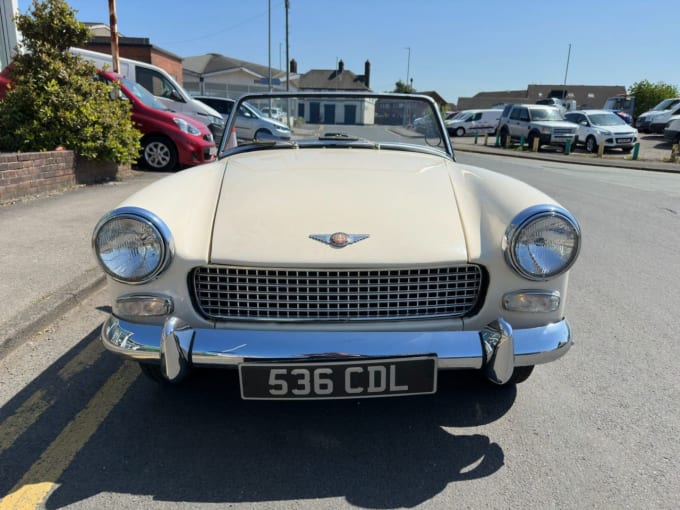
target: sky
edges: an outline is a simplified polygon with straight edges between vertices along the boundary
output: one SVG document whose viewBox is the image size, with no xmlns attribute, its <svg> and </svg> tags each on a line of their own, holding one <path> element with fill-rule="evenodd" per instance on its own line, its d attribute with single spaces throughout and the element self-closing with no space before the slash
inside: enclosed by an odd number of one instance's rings
<svg viewBox="0 0 680 510">
<path fill-rule="evenodd" d="M 483 91 L 522 90 L 530 84 L 563 84 L 580 85 L 622 85 L 628 87 L 639 81 L 662 82 L 680 87 L 680 31 L 677 19 L 678 0 L 572 0 L 565 2 L 539 0 L 289 0 L 289 56 L 297 61 L 300 74 L 313 69 L 334 69 L 341 59 L 346 69 L 363 75 L 365 60 L 371 61 L 371 89 L 378 92 L 393 91 L 397 81 L 410 82 L 417 91 L 435 91 L 450 103 Z M 115 0 L 119 33 L 125 36 L 149 38 L 150 43 L 182 57 L 215 53 L 279 69 L 286 69 L 285 0 Z M 109 23 L 109 0 L 68 0 L 79 21 Z M 32 0 L 17 0 L 21 14 L 27 12 Z"/>
</svg>

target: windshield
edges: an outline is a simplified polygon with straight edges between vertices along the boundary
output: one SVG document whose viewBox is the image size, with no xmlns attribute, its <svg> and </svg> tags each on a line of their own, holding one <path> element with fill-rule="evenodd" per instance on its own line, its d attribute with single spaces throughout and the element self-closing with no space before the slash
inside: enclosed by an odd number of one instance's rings
<svg viewBox="0 0 680 510">
<path fill-rule="evenodd" d="M 565 120 L 560 110 L 555 108 L 538 108 L 532 109 L 530 108 L 529 110 L 532 121 L 558 121 Z"/>
<path fill-rule="evenodd" d="M 120 81 L 130 92 L 147 106 L 153 108 L 163 110 L 168 109 L 161 103 L 149 92 L 145 88 L 138 84 L 126 78 L 121 78 Z"/>
<path fill-rule="evenodd" d="M 598 126 L 609 126 L 628 125 L 622 118 L 615 114 L 603 113 L 601 114 L 594 114 L 589 116 L 590 121 L 593 125 Z"/>
<path fill-rule="evenodd" d="M 228 119 L 226 129 L 230 136 L 223 137 L 222 152 L 233 148 L 235 144 L 232 132 L 236 134 L 236 147 L 263 148 L 349 147 L 354 148 L 407 150 L 439 152 L 448 157 L 454 156 L 437 104 L 428 96 L 398 94 L 348 93 L 330 92 L 326 93 L 294 93 L 254 94 L 243 96 L 238 101 L 239 109 L 245 105 L 249 106 L 273 104 L 280 105 L 281 113 L 291 129 L 278 128 L 260 123 L 245 124 L 232 114 Z"/>
<path fill-rule="evenodd" d="M 654 111 L 659 111 L 669 109 L 674 105 L 680 102 L 680 99 L 667 99 L 662 101 L 653 108 Z"/>
</svg>

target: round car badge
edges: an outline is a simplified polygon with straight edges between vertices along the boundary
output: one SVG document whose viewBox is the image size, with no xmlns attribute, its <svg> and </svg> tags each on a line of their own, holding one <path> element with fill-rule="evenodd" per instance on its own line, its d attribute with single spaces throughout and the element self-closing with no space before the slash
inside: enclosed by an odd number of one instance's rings
<svg viewBox="0 0 680 510">
<path fill-rule="evenodd" d="M 334 248 L 342 248 L 360 241 L 369 237 L 369 234 L 347 234 L 343 232 L 337 232 L 330 234 L 310 234 L 309 238 L 313 239 L 328 245 Z"/>
<path fill-rule="evenodd" d="M 337 232 L 331 235 L 330 240 L 331 244 L 336 247 L 343 247 L 347 245 L 349 241 L 349 238 L 347 234 L 341 232 Z"/>
</svg>

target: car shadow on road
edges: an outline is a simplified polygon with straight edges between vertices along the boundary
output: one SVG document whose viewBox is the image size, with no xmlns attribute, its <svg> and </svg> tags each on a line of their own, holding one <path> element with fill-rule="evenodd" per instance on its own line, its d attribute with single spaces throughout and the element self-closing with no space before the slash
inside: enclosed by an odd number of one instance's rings
<svg viewBox="0 0 680 510">
<path fill-rule="evenodd" d="M 255 402 L 240 400 L 236 371 L 202 370 L 179 386 L 162 387 L 142 376 L 135 379 L 118 403 L 58 480 L 32 480 L 59 485 L 46 502 L 46 508 L 60 508 L 105 493 L 153 497 L 153 500 L 198 503 L 230 503 L 287 501 L 342 497 L 349 503 L 368 508 L 413 507 L 434 497 L 450 483 L 490 476 L 505 464 L 502 447 L 485 435 L 464 430 L 497 421 L 512 407 L 516 397 L 515 387 L 499 388 L 482 383 L 476 374 L 458 372 L 441 375 L 438 394 L 423 397 L 305 402 Z M 55 403 L 39 421 L 55 425 L 29 429 L 0 459 L 6 475 L 12 472 L 12 484 L 0 487 L 2 495 L 22 477 L 20 472 L 37 460 L 41 452 L 66 424 L 65 415 L 73 416 L 92 396 L 93 388 L 125 363 L 106 351 L 96 363 L 86 368 L 56 395 L 51 395 Z M 13 412 L 38 388 L 54 387 L 59 369 L 68 361 L 63 359 L 54 368 L 45 372 L 3 408 L 2 414 Z M 91 342 L 99 342 L 94 331 L 66 356 L 73 356 Z"/>
</svg>

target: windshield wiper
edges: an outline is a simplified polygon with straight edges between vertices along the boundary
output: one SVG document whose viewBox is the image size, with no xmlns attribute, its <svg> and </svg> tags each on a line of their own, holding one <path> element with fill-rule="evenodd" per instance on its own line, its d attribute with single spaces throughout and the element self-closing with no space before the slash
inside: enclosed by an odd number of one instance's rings
<svg viewBox="0 0 680 510">
<path fill-rule="evenodd" d="M 330 132 L 328 133 L 324 133 L 323 135 L 319 136 L 319 140 L 328 140 L 349 141 L 359 141 L 360 138 L 345 133 L 339 132 Z"/>
</svg>

